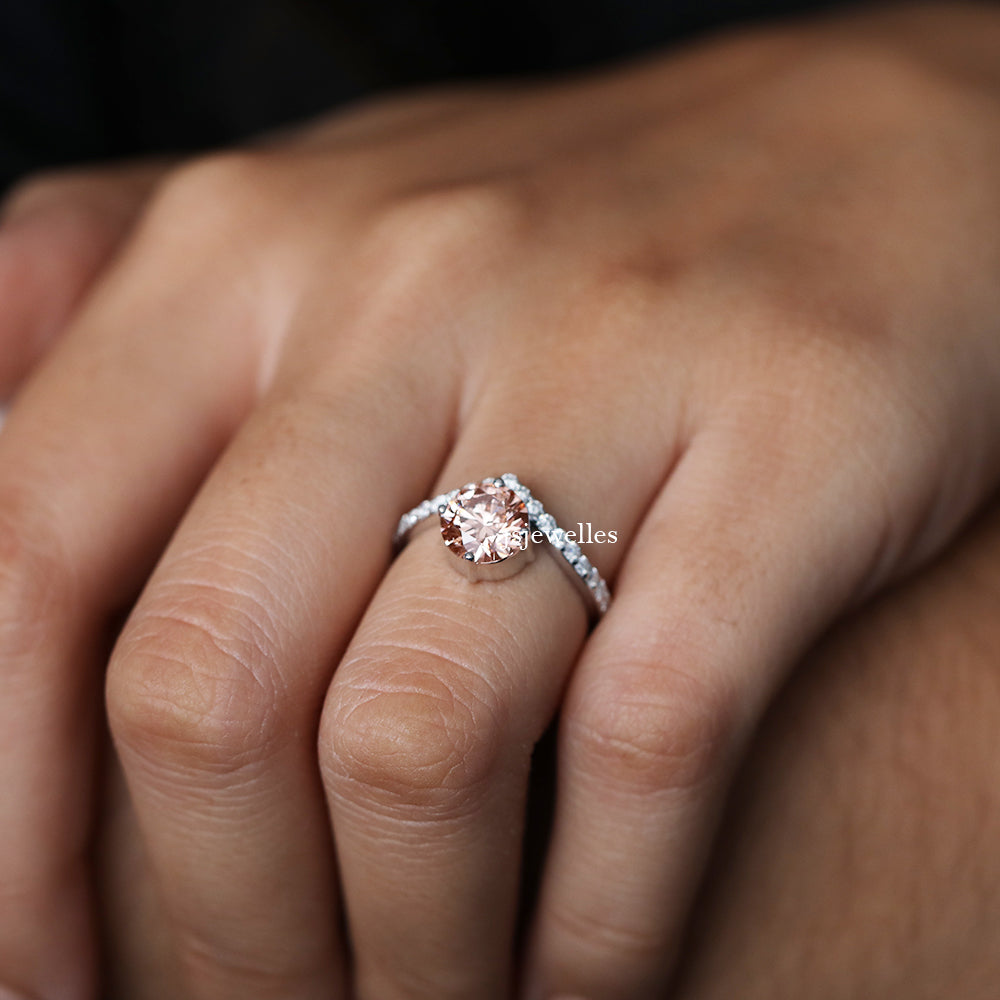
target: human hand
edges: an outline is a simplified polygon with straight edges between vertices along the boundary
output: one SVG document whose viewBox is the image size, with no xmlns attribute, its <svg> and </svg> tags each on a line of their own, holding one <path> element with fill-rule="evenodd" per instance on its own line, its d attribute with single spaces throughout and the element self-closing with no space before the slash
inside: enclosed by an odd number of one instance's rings
<svg viewBox="0 0 1000 1000">
<path fill-rule="evenodd" d="M 839 1000 L 844 997 L 878 997 L 882 1000 L 936 1000 L 944 996 L 993 1000 L 1000 977 L 1000 907 L 1000 792 L 995 763 L 1000 752 L 1000 690 L 996 668 L 1000 646 L 996 599 L 1000 578 L 1000 505 L 996 505 L 932 566 L 846 620 L 812 652 L 769 711 L 731 792 L 729 813 L 713 857 L 675 987 L 674 1000 Z"/>
<path fill-rule="evenodd" d="M 677 1000 L 839 1000 L 847 995 L 894 1000 L 935 1000 L 949 994 L 968 1000 L 992 1000 L 1000 969 L 995 943 L 1000 932 L 1000 852 L 1000 799 L 995 773 L 1000 737 L 1000 691 L 995 674 L 1000 635 L 994 600 L 1000 580 L 1000 504 L 978 522 L 932 566 L 851 615 L 811 652 L 767 711 L 730 791 L 727 813 L 683 948 L 672 996 Z M 184 993 L 169 954 L 170 942 L 130 805 L 116 773 L 103 826 L 103 895 L 111 943 L 109 999 L 170 1000 Z"/>
<path fill-rule="evenodd" d="M 531 748 L 561 705 L 557 819 L 527 953 L 528 996 L 646 997 L 663 987 L 730 773 L 762 709 L 800 652 L 839 611 L 941 548 L 997 477 L 999 211 L 996 12 L 949 5 L 757 34 L 589 80 L 409 98 L 332 120 L 270 149 L 208 158 L 168 174 L 117 262 L 19 397 L 0 441 L 5 607 L 4 774 L 10 775 L 0 967 L 13 988 L 83 996 L 85 906 L 67 906 L 67 871 L 78 880 L 91 759 L 84 750 L 85 648 L 98 660 L 101 624 L 131 596 L 180 522 L 119 639 L 108 675 L 108 709 L 187 991 L 193 997 L 329 996 L 348 974 L 337 899 L 345 903 L 356 997 L 503 997 L 509 988 L 523 801 Z M 416 537 L 387 571 L 395 517 L 422 496 L 510 468 L 563 520 L 618 531 L 619 543 L 587 552 L 616 583 L 616 605 L 586 644 L 584 607 L 549 558 L 504 583 L 467 583 L 429 532 Z"/>
</svg>

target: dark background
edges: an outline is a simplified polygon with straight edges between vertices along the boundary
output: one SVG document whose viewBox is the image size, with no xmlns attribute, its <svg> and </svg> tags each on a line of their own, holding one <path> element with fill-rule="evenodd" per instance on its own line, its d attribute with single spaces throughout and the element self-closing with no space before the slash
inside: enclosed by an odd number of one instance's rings
<svg viewBox="0 0 1000 1000">
<path fill-rule="evenodd" d="M 25 172 L 54 165 L 127 156 L 152 151 L 186 151 L 230 143 L 266 128 L 307 117 L 373 91 L 441 80 L 565 70 L 593 65 L 664 46 L 723 26 L 847 3 L 795 0 L 429 0 L 0 0 L 0 192 Z"/>
</svg>

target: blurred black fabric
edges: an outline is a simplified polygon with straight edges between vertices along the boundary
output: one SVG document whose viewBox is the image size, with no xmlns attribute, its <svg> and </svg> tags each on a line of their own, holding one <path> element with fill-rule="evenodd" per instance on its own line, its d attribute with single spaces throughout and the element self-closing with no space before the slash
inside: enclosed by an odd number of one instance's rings
<svg viewBox="0 0 1000 1000">
<path fill-rule="evenodd" d="M 824 0 L 435 0 L 0 0 L 0 192 L 21 173 L 47 166 L 155 151 L 184 151 L 225 144 L 270 127 L 310 116 L 372 91 L 441 80 L 564 70 L 589 66 L 650 50 L 721 26 L 845 4 Z"/>
</svg>

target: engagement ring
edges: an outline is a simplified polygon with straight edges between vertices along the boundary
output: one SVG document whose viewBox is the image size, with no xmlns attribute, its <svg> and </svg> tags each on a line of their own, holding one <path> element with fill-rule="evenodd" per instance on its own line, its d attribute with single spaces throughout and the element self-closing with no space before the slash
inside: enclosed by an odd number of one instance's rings
<svg viewBox="0 0 1000 1000">
<path fill-rule="evenodd" d="M 534 544 L 547 544 L 584 596 L 593 617 L 598 618 L 607 611 L 611 598 L 609 586 L 575 540 L 571 539 L 525 485 L 514 474 L 508 473 L 498 478 L 488 478 L 428 499 L 401 516 L 394 537 L 396 547 L 402 546 L 416 525 L 435 515 L 439 518 L 442 537 L 446 547 L 457 559 L 455 566 L 473 580 L 510 578 L 531 561 Z"/>
</svg>

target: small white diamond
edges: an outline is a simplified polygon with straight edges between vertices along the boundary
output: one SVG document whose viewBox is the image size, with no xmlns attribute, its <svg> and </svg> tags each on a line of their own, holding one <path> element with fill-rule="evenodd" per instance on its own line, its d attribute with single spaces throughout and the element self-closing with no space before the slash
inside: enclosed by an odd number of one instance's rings
<svg viewBox="0 0 1000 1000">
<path fill-rule="evenodd" d="M 530 517 L 536 518 L 543 513 L 543 508 L 540 502 L 536 498 L 532 498 L 526 502 L 526 509 Z"/>
<path fill-rule="evenodd" d="M 500 477 L 504 485 L 511 489 L 513 489 L 520 484 L 516 475 L 511 473 L 506 473 Z"/>
<path fill-rule="evenodd" d="M 581 550 L 579 544 L 571 541 L 567 541 L 563 549 L 564 556 L 571 562 L 575 562 L 581 557 Z"/>
<path fill-rule="evenodd" d="M 547 535 L 556 528 L 556 523 L 554 518 L 549 513 L 544 513 L 537 517 L 537 527 Z"/>
<path fill-rule="evenodd" d="M 600 581 L 601 580 L 599 572 L 595 566 L 591 566 L 588 574 L 587 581 L 588 586 L 593 590 L 597 588 Z"/>
<path fill-rule="evenodd" d="M 557 549 L 562 550 L 566 544 L 565 532 L 560 528 L 554 526 L 547 534 L 548 541 Z"/>
<path fill-rule="evenodd" d="M 574 567 L 577 573 L 581 578 L 586 579 L 589 571 L 589 566 L 585 557 L 577 561 Z"/>
</svg>

